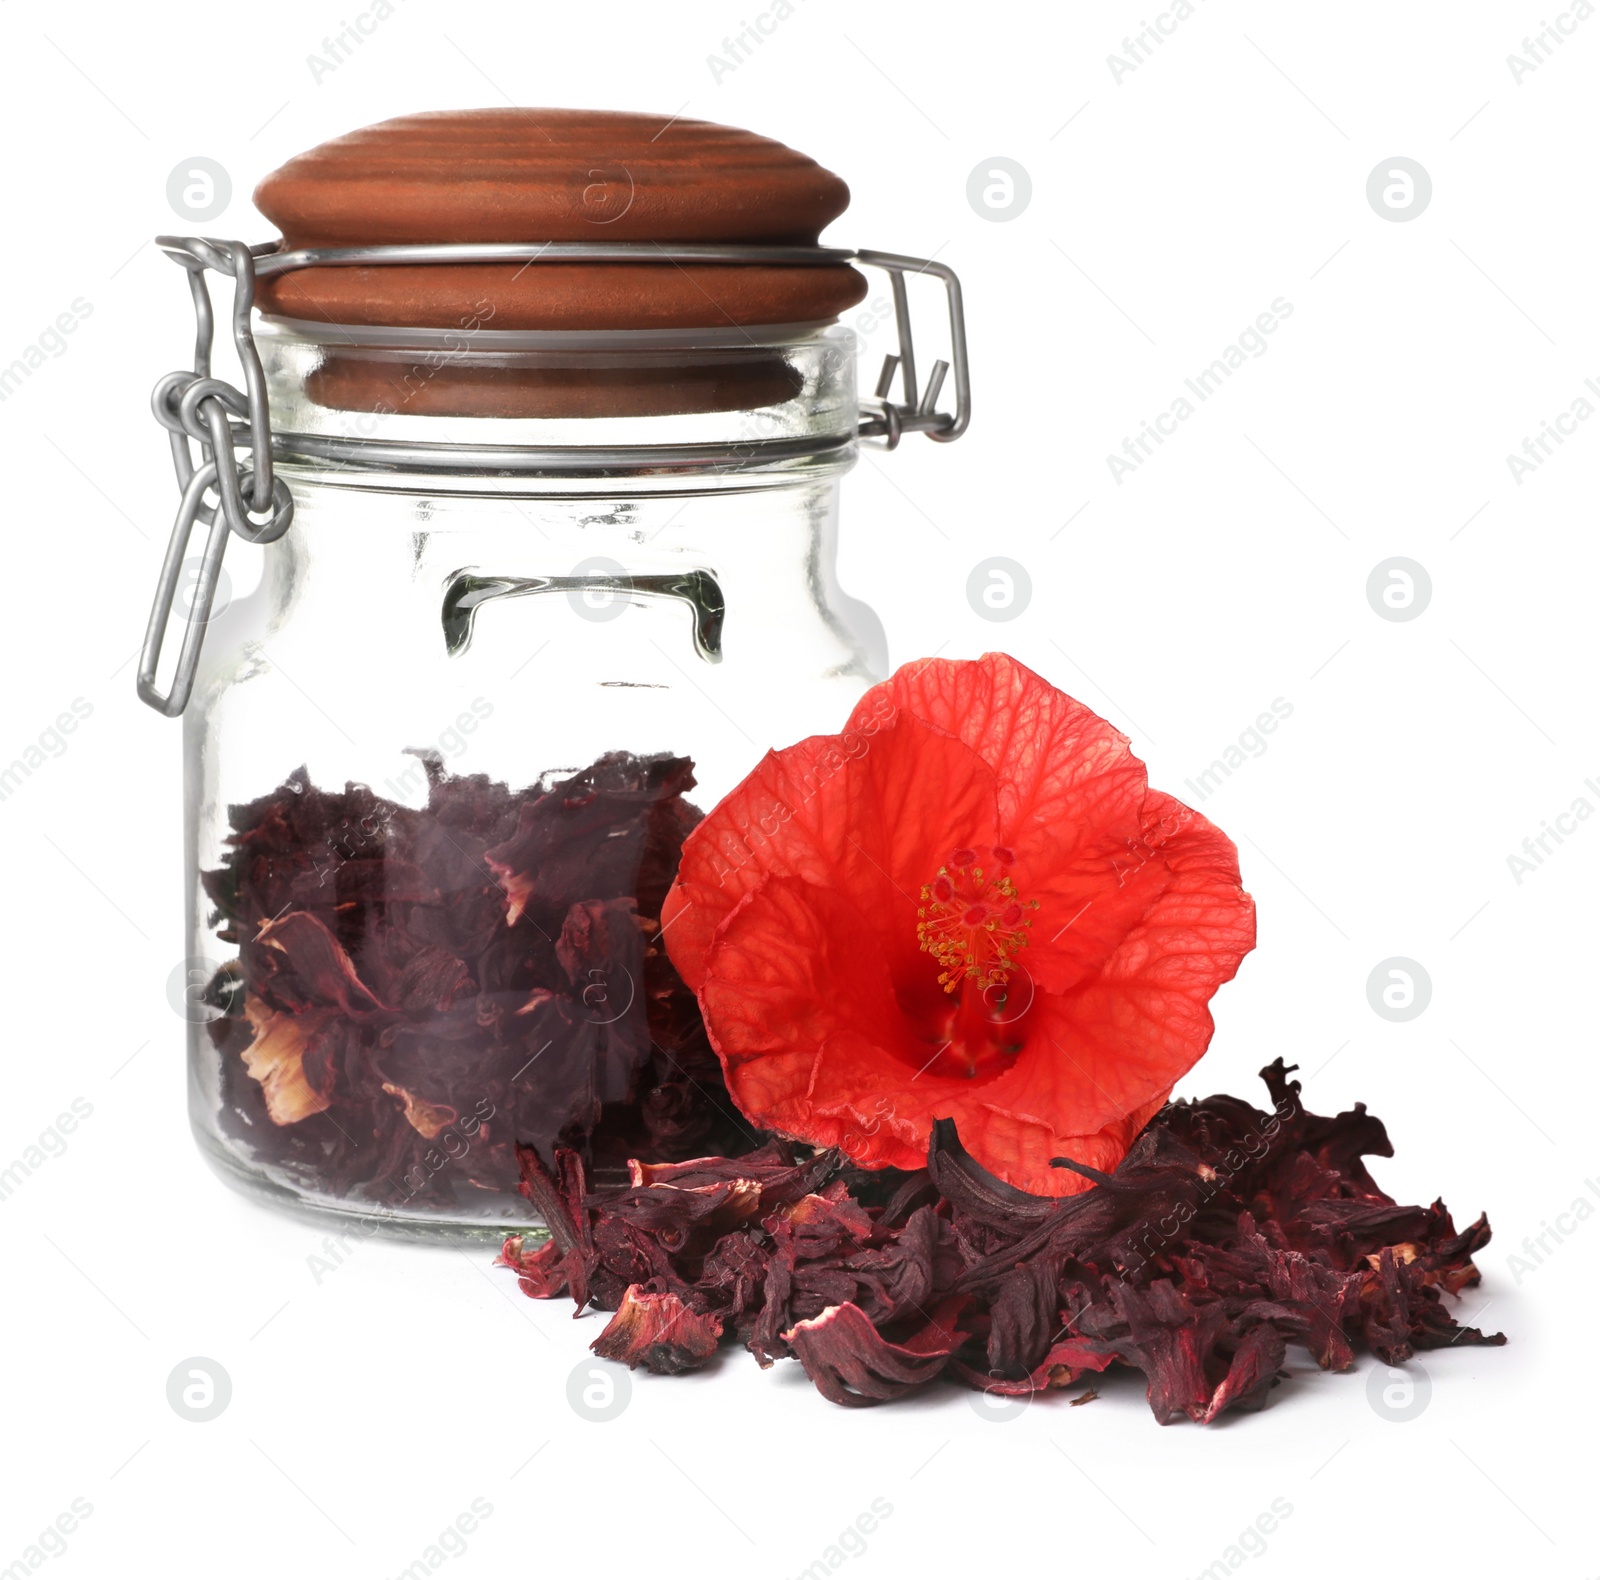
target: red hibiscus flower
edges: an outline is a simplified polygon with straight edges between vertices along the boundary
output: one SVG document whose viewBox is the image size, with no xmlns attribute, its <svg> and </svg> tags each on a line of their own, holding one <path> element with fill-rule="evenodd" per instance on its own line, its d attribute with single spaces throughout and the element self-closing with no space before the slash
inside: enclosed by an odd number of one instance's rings
<svg viewBox="0 0 1600 1580">
<path fill-rule="evenodd" d="M 1254 903 L 1240 886 L 1236 847 L 1201 815 L 1147 785 L 1145 770 L 1119 731 L 1009 657 L 993 653 L 978 661 L 919 661 L 865 694 L 840 736 L 816 736 L 768 756 L 690 835 L 661 918 L 669 955 L 698 998 L 732 1096 L 753 1123 L 820 1146 L 837 1146 L 865 1167 L 922 1167 L 934 1120 L 953 1117 L 966 1148 L 991 1172 L 1031 1193 L 1069 1195 L 1089 1181 L 1049 1162 L 1060 1155 L 1109 1171 L 1206 1047 L 1214 1029 L 1207 1002 L 1254 945 Z"/>
</svg>

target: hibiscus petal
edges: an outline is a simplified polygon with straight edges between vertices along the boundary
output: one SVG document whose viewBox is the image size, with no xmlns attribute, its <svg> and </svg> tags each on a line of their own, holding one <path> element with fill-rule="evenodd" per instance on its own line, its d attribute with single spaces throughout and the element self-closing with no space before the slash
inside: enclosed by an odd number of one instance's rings
<svg viewBox="0 0 1600 1580">
<path fill-rule="evenodd" d="M 1145 916 L 1155 913 L 1174 882 L 1173 873 L 1180 868 L 1190 875 L 1178 891 L 1194 893 L 1194 873 L 1208 872 L 1214 880 L 1214 893 L 1224 907 L 1254 909 L 1238 881 L 1238 852 L 1232 840 L 1193 808 L 1158 790 L 1147 790 L 1139 815 L 1139 834 L 1109 856 L 1115 884 L 1083 883 L 1071 897 L 1072 912 L 1063 927 L 1051 935 L 1042 930 L 1027 964 L 1044 986 L 1060 994 L 1103 967 L 1112 952 Z M 1060 913 L 1071 881 L 1058 879 L 1051 882 L 1042 912 Z M 1094 865 L 1085 853 L 1073 865 L 1086 874 Z M 1252 924 L 1247 952 L 1254 945 Z"/>
<path fill-rule="evenodd" d="M 860 729 L 889 710 L 956 737 L 978 754 L 1000 777 L 998 807 L 1003 843 L 1014 848 L 1020 862 L 1031 843 L 1043 838 L 1053 846 L 1076 826 L 1091 829 L 1122 821 L 1133 834 L 1145 788 L 1145 767 L 1131 752 L 1126 735 L 1007 654 L 991 653 L 976 661 L 932 660 L 907 665 L 861 699 L 846 729 Z"/>
<path fill-rule="evenodd" d="M 846 892 L 879 933 L 884 946 L 900 964 L 917 956 L 916 922 L 920 891 L 952 849 L 976 838 L 994 844 L 996 837 L 996 775 L 976 753 L 948 735 L 906 716 L 874 730 L 849 729 L 841 736 L 814 736 L 780 753 L 770 751 L 749 777 L 717 806 L 685 841 L 677 882 L 662 911 L 662 930 L 672 961 L 691 988 L 699 989 L 717 928 L 728 914 L 768 873 Z"/>
<path fill-rule="evenodd" d="M 262 923 L 254 941 L 286 954 L 294 974 L 318 1005 L 336 1005 L 348 1016 L 355 1019 L 383 1010 L 384 1006 L 360 978 L 348 954 L 325 923 L 309 912 L 296 911 Z"/>
<path fill-rule="evenodd" d="M 874 931 L 839 893 L 790 878 L 766 878 L 729 916 L 718 934 L 701 990 L 709 1030 L 733 1098 L 754 1123 L 823 1146 L 839 1146 L 858 1164 L 916 1169 L 923 1163 L 933 1118 L 947 1113 L 970 1083 L 918 1071 L 939 1052 L 916 1037 L 900 1009 L 888 965 Z"/>
<path fill-rule="evenodd" d="M 314 1007 L 295 1014 L 277 1010 L 250 994 L 245 998 L 245 1015 L 254 1036 L 241 1055 L 249 1075 L 261 1085 L 269 1118 L 278 1126 L 290 1125 L 329 1108 L 336 1069 L 333 1057 L 316 1057 L 330 1041 L 336 1046 L 341 1032 L 335 1009 Z"/>
<path fill-rule="evenodd" d="M 1062 1108 L 1033 1112 L 1019 1106 L 1016 1096 L 1001 1095 L 997 1087 L 974 1096 L 952 1113 L 963 1139 L 970 1138 L 970 1150 L 988 1169 L 1013 1187 L 1041 1196 L 1069 1196 L 1093 1189 L 1093 1182 L 1085 1176 L 1051 1165 L 1053 1157 L 1065 1157 L 1106 1174 L 1116 1167 L 1150 1119 L 1165 1105 L 1167 1091 L 1094 1130 L 1063 1134 Z"/>
<path fill-rule="evenodd" d="M 459 1118 L 458 1110 L 448 1105 L 430 1103 L 409 1090 L 390 1082 L 382 1082 L 382 1090 L 402 1100 L 406 1120 L 423 1137 L 430 1140 L 434 1139 Z"/>
<path fill-rule="evenodd" d="M 1215 1027 L 1207 1005 L 1219 984 L 1231 979 L 1255 941 L 1254 901 L 1238 885 L 1236 849 L 1221 831 L 1171 798 L 1151 792 L 1151 815 L 1180 823 L 1157 857 L 1169 880 L 1147 913 L 1130 928 L 1091 982 L 1065 995 L 1040 995 L 1028 1021 L 1029 1044 L 1044 1040 L 1058 1056 L 1022 1059 L 992 1090 L 992 1101 L 1014 1112 L 1046 1115 L 1070 1113 L 1088 1130 L 1110 1124 L 1136 1107 L 1160 1100 L 1205 1051 Z M 983 1146 L 968 1142 L 987 1166 L 1008 1179 Z"/>
<path fill-rule="evenodd" d="M 1022 897 L 1038 905 L 1022 969 L 1046 992 L 1061 992 L 1090 977 L 1165 885 L 1166 869 L 1150 855 L 1162 834 L 1149 821 L 1146 773 L 1122 732 L 1006 654 L 990 654 L 977 661 L 934 660 L 907 666 L 863 699 L 850 722 L 878 717 L 886 707 L 956 736 L 996 772 L 1001 842 L 1013 855 L 1012 872 Z"/>
<path fill-rule="evenodd" d="M 701 1367 L 716 1351 L 723 1327 L 717 1315 L 699 1312 L 685 1305 L 675 1292 L 635 1283 L 626 1289 L 620 1306 L 600 1336 L 589 1347 L 602 1358 L 625 1363 L 632 1370 L 642 1365 L 655 1374 L 672 1375 Z"/>
<path fill-rule="evenodd" d="M 567 1252 L 555 1239 L 548 1239 L 529 1250 L 526 1236 L 514 1235 L 506 1238 L 495 1265 L 510 1268 L 519 1275 L 519 1289 L 533 1299 L 555 1299 L 568 1289 L 568 1278 L 565 1268 Z"/>
<path fill-rule="evenodd" d="M 783 1335 L 824 1397 L 841 1405 L 863 1407 L 898 1398 L 932 1381 L 944 1367 L 950 1351 L 938 1347 L 918 1352 L 886 1341 L 853 1303 L 829 1307 L 813 1319 L 801 1322 Z"/>
</svg>

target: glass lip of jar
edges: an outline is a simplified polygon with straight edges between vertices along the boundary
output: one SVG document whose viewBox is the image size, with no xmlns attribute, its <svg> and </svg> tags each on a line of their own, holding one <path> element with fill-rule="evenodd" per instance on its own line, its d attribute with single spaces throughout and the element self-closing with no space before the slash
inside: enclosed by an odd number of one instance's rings
<svg viewBox="0 0 1600 1580">
<path fill-rule="evenodd" d="M 764 350 L 817 341 L 833 330 L 846 328 L 835 319 L 800 322 L 700 328 L 549 330 L 497 330 L 485 328 L 334 324 L 260 312 L 260 324 L 306 342 L 346 348 L 455 349 L 452 343 L 463 338 L 486 351 L 595 350 Z"/>
<path fill-rule="evenodd" d="M 838 408 L 808 415 L 798 400 L 701 413 L 560 417 L 474 417 L 412 412 L 368 413 L 311 403 L 333 420 L 309 425 L 273 414 L 273 457 L 302 479 L 359 487 L 503 492 L 545 487 L 611 492 L 649 478 L 648 490 L 682 488 L 709 479 L 758 487 L 851 468 L 856 457 L 860 412 L 854 384 L 856 334 L 837 319 L 809 323 L 685 330 L 496 331 L 481 327 L 347 326 L 258 314 L 258 344 L 268 354 L 267 385 L 272 396 L 292 393 L 297 375 L 270 355 L 274 347 L 371 356 L 382 363 L 415 355 L 433 367 L 577 366 L 693 367 L 793 351 L 814 359 L 815 376 L 834 387 Z M 374 437 L 374 429 L 390 428 L 389 437 Z"/>
</svg>

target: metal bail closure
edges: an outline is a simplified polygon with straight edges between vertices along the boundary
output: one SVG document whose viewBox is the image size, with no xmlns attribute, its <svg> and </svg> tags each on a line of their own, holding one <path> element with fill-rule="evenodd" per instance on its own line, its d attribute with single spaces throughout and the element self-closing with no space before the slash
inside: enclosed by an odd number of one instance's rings
<svg viewBox="0 0 1600 1580">
<path fill-rule="evenodd" d="M 229 532 L 258 545 L 278 540 L 292 523 L 294 505 L 286 484 L 273 475 L 265 379 L 253 337 L 251 318 L 255 284 L 254 253 L 242 243 L 161 237 L 157 242 L 188 269 L 196 319 L 194 371 L 169 373 L 158 382 L 151 401 L 156 420 L 167 429 L 181 499 L 158 582 L 136 677 L 139 698 L 167 717 L 179 716 L 189 701 Z M 234 276 L 233 333 L 248 393 L 209 375 L 215 322 L 205 273 L 209 268 Z M 196 522 L 209 528 L 184 617 L 186 624 L 170 689 L 163 695 L 156 684 L 156 672 Z M 236 448 L 247 440 L 252 454 L 246 463 L 236 460 Z M 191 440 L 198 445 L 199 465 L 191 449 Z"/>
<path fill-rule="evenodd" d="M 274 476 L 265 379 L 250 323 L 257 279 L 307 267 L 417 265 L 434 263 L 710 263 L 710 264 L 829 265 L 857 262 L 890 274 L 899 350 L 886 358 L 874 394 L 861 404 L 856 436 L 895 448 L 905 433 L 921 432 L 939 443 L 958 439 L 968 429 L 971 400 L 961 287 L 953 270 L 933 260 L 820 246 L 744 246 L 743 244 L 545 243 L 416 244 L 283 250 L 280 243 L 246 244 L 195 237 L 158 236 L 157 245 L 188 271 L 196 319 L 194 369 L 164 376 L 151 397 L 155 419 L 167 429 L 181 498 L 138 664 L 137 694 L 168 718 L 183 713 L 190 696 L 229 533 L 252 543 L 267 545 L 285 535 L 293 519 L 294 505 L 287 486 Z M 951 355 L 934 363 L 925 386 L 918 385 L 906 276 L 927 274 L 946 286 Z M 210 376 L 214 326 L 208 270 L 234 277 L 233 340 L 244 373 L 245 391 Z M 154 681 L 196 523 L 209 530 L 183 617 L 186 623 L 170 688 L 164 695 Z M 535 459 L 540 470 L 580 470 L 594 459 L 583 446 L 567 454 L 541 449 Z M 717 654 L 722 608 L 718 596 L 714 631 L 697 616 L 696 639 L 707 658 Z M 788 441 L 756 441 L 744 448 L 753 460 Z M 348 461 L 376 441 L 341 441 L 341 456 Z M 947 376 L 953 375 L 954 413 L 938 410 Z M 492 595 L 510 595 L 544 589 L 547 582 L 500 588 Z M 463 599 L 462 646 L 470 632 L 472 603 L 483 599 Z M 633 585 L 632 590 L 688 597 L 683 589 Z M 900 375 L 901 401 L 891 398 L 896 373 Z M 640 447 L 639 460 L 649 464 L 650 447 Z M 241 462 L 235 455 L 248 444 L 249 458 Z"/>
</svg>

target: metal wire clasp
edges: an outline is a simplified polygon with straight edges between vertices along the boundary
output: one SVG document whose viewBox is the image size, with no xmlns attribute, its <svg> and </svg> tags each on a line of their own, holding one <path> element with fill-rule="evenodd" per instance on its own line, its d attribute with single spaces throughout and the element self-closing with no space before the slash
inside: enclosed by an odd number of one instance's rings
<svg viewBox="0 0 1600 1580">
<path fill-rule="evenodd" d="M 960 282 L 951 268 L 938 262 L 864 250 L 853 255 L 857 261 L 890 274 L 899 352 L 885 357 L 874 395 L 878 411 L 864 410 L 859 432 L 862 437 L 883 437 L 887 449 L 895 449 L 903 432 L 922 432 L 938 442 L 952 442 L 964 433 L 970 420 L 970 383 Z M 948 305 L 951 360 L 938 359 L 932 366 L 927 384 L 919 393 L 906 282 L 907 273 L 936 277 L 945 285 Z M 945 380 L 953 368 L 956 403 L 955 414 L 942 413 L 937 408 Z M 898 405 L 889 398 L 897 368 L 901 376 L 902 400 Z"/>
<path fill-rule="evenodd" d="M 181 714 L 189 699 L 229 532 L 260 545 L 277 540 L 289 529 L 295 507 L 287 486 L 273 474 L 265 379 L 250 324 L 255 288 L 254 254 L 244 243 L 161 236 L 157 243 L 187 268 L 197 323 L 193 370 L 169 373 L 158 382 L 152 397 L 153 414 L 168 433 L 181 499 L 163 564 L 139 662 L 137 688 L 140 699 L 169 718 Z M 185 617 L 186 625 L 171 686 L 164 695 L 155 684 L 156 671 L 195 523 L 210 529 Z M 246 385 L 245 392 L 211 375 L 214 319 L 206 271 L 234 276 L 233 334 Z M 251 456 L 245 463 L 236 458 L 237 447 L 247 439 Z M 198 444 L 198 462 L 190 442 Z"/>
<path fill-rule="evenodd" d="M 307 267 L 467 263 L 595 262 L 826 265 L 855 262 L 886 271 L 891 279 L 899 350 L 886 358 L 873 396 L 862 404 L 856 435 L 896 447 L 904 433 L 920 432 L 941 443 L 959 438 L 970 422 L 970 384 L 960 283 L 948 265 L 894 254 L 813 246 L 567 242 L 521 243 L 416 244 L 293 250 L 207 238 L 160 236 L 156 243 L 188 272 L 197 325 L 193 369 L 167 374 L 151 396 L 155 418 L 168 432 L 181 497 L 141 652 L 137 683 L 139 698 L 169 718 L 183 713 L 191 692 L 229 533 L 256 544 L 272 543 L 289 529 L 295 508 L 287 486 L 274 476 L 266 384 L 251 321 L 257 279 Z M 926 386 L 918 386 L 906 275 L 928 275 L 945 284 L 952 354 L 933 363 Z M 155 684 L 156 670 L 196 522 L 208 528 L 171 686 L 164 695 Z M 211 375 L 214 321 L 207 272 L 233 276 L 232 331 L 246 387 L 243 391 Z M 953 373 L 955 412 L 937 409 L 944 384 Z M 897 371 L 902 385 L 900 402 L 890 397 Z"/>
</svg>

